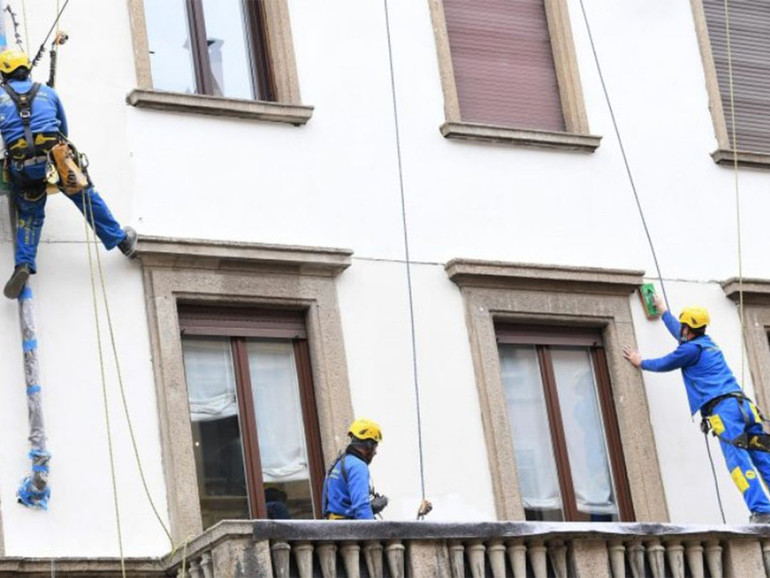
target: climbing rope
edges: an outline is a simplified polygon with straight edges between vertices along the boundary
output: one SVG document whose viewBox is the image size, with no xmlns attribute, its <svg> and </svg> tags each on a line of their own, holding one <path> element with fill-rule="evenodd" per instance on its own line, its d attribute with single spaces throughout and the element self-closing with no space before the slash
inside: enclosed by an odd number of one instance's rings
<svg viewBox="0 0 770 578">
<path fill-rule="evenodd" d="M 173 541 L 170 531 L 164 522 L 153 499 L 149 489 L 141 459 L 125 392 L 123 374 L 121 369 L 109 303 L 101 260 L 98 249 L 96 255 L 96 265 L 103 301 L 112 352 L 115 365 L 121 401 L 128 429 L 136 464 L 146 497 L 159 524 L 168 538 L 172 547 Z M 95 229 L 93 210 L 90 193 L 84 192 L 84 200 L 87 205 L 89 221 L 92 229 L 89 233 L 87 229 L 87 241 L 90 247 L 91 234 Z M 93 269 L 91 270 L 92 284 L 95 285 Z M 101 340 L 99 340 L 100 354 L 101 358 Z"/>
<path fill-rule="evenodd" d="M 745 369 L 745 328 L 743 282 L 742 238 L 741 217 L 741 210 L 738 163 L 738 144 L 737 129 L 735 117 L 734 78 L 733 74 L 730 23 L 728 0 L 724 0 L 725 23 L 726 33 L 726 45 L 728 68 L 729 89 L 732 136 L 732 142 L 734 182 L 736 209 L 737 239 L 738 267 L 739 309 L 741 336 L 740 340 L 741 362 L 741 372 L 740 387 L 744 389 Z"/>
<path fill-rule="evenodd" d="M 420 394 L 418 378 L 415 321 L 408 228 L 407 214 L 404 187 L 403 171 L 399 124 L 396 89 L 391 36 L 388 0 L 383 0 L 387 40 L 390 78 L 397 159 L 403 231 L 406 279 L 410 320 L 413 379 L 416 404 L 416 410 L 421 496 L 422 502 L 418 512 L 418 519 L 422 519 L 429 509 L 426 504 L 430 504 L 426 500 L 421 415 Z"/>
<path fill-rule="evenodd" d="M 93 228 L 94 222 L 93 212 L 90 200 L 90 191 L 85 191 L 84 200 L 88 199 L 85 209 L 86 218 L 84 224 L 86 235 L 86 244 L 88 255 L 95 323 L 96 327 L 97 345 L 100 369 L 102 391 L 110 466 L 117 531 L 122 577 L 126 577 L 122 532 L 116 475 L 115 470 L 115 462 L 108 402 L 108 395 L 106 382 L 104 356 L 102 346 L 101 329 L 92 252 L 92 237 L 88 230 L 89 218 Z M 94 247 L 98 257 L 98 246 Z"/>
<path fill-rule="evenodd" d="M 21 0 L 22 8 L 22 16 L 24 21 L 25 43 L 25 51 L 28 55 L 29 51 L 29 37 L 30 39 L 28 28 L 28 22 L 26 8 L 26 0 Z"/>
<path fill-rule="evenodd" d="M 595 45 L 588 17 L 584 5 L 583 0 L 580 0 L 580 5 L 588 35 L 589 40 L 605 99 L 611 118 L 612 123 L 619 145 L 620 150 L 630 184 L 649 247 L 651 251 L 657 273 L 657 277 L 661 287 L 666 307 L 670 309 L 669 303 L 657 255 L 638 192 L 635 183 L 633 175 L 623 142 L 605 81 Z"/>
</svg>

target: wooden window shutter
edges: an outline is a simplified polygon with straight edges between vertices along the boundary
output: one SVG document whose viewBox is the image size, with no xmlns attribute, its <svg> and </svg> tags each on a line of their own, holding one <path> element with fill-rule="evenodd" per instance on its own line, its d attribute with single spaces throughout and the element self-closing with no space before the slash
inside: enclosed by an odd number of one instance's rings
<svg viewBox="0 0 770 578">
<path fill-rule="evenodd" d="M 770 153 L 770 54 L 770 4 L 765 0 L 744 0 L 740 2 L 729 2 L 730 38 L 732 61 L 735 108 L 735 122 L 737 130 L 737 146 L 733 145 L 733 130 L 730 103 L 730 87 L 725 10 L 724 0 L 703 0 L 703 4 L 719 86 L 730 145 L 740 151 Z"/>
<path fill-rule="evenodd" d="M 462 120 L 466 122 L 516 128 L 565 132 L 565 125 L 544 3 L 544 0 L 484 0 L 477 2 L 466 0 L 444 0 L 448 36 Z"/>
</svg>

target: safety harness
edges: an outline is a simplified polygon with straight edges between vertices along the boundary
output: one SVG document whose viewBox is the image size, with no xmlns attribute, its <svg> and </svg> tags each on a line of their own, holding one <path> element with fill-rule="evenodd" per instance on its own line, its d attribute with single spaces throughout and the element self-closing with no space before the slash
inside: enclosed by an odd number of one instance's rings
<svg viewBox="0 0 770 578">
<path fill-rule="evenodd" d="M 2 83 L 2 87 L 14 103 L 21 120 L 24 132 L 24 137 L 8 144 L 8 150 L 14 161 L 31 161 L 42 162 L 42 159 L 58 140 L 58 135 L 54 133 L 39 133 L 36 138 L 31 131 L 31 120 L 32 104 L 39 91 L 41 84 L 35 82 L 27 93 L 18 93 L 7 83 Z"/>
<path fill-rule="evenodd" d="M 762 423 L 768 421 L 756 405 L 741 392 L 731 392 L 713 398 L 701 408 L 702 419 L 701 424 L 701 430 L 705 435 L 710 431 L 722 441 L 729 444 L 742 449 L 763 451 L 770 453 L 770 434 L 765 433 L 757 434 L 750 434 L 745 431 L 734 439 L 729 439 L 724 436 L 724 432 L 717 434 L 713 427 L 711 419 L 714 408 L 722 401 L 727 398 L 736 398 L 739 402 L 739 407 L 746 427 L 756 422 L 750 414 L 755 408 L 757 416 Z M 750 403 L 749 410 L 744 406 Z"/>
</svg>

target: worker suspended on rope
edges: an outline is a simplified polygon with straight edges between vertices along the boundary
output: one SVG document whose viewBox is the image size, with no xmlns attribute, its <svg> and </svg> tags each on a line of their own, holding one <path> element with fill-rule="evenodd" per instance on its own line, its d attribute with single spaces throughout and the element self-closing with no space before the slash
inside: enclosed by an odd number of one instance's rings
<svg viewBox="0 0 770 578">
<path fill-rule="evenodd" d="M 370 483 L 369 465 L 377 452 L 378 445 L 382 440 L 382 431 L 377 423 L 364 419 L 357 419 L 348 430 L 349 443 L 345 451 L 338 456 L 329 469 L 324 482 L 322 502 L 323 506 L 323 517 L 332 520 L 361 519 L 373 519 L 388 503 L 388 498 L 376 493 Z"/>
<path fill-rule="evenodd" d="M 672 353 L 657 359 L 642 359 L 640 353 L 629 347 L 624 348 L 624 357 L 636 367 L 649 371 L 664 372 L 680 369 L 684 380 L 691 413 L 700 411 L 702 419 L 701 427 L 704 434 L 710 430 L 718 437 L 728 470 L 751 512 L 750 521 L 754 523 L 770 523 L 770 503 L 759 479 L 760 474 L 765 483 L 770 483 L 770 437 L 763 430 L 764 419 L 756 405 L 746 397 L 726 362 L 722 351 L 705 332 L 710 319 L 707 309 L 700 307 L 688 307 L 683 310 L 678 322 L 668 310 L 663 299 L 656 295 L 654 304 L 662 314 L 662 319 L 670 333 L 679 340 L 679 346 Z"/>
<path fill-rule="evenodd" d="M 4 289 L 5 297 L 17 299 L 30 275 L 36 272 L 36 253 L 45 216 L 46 192 L 47 183 L 57 180 L 59 187 L 77 207 L 93 224 L 96 234 L 108 250 L 117 247 L 128 257 L 134 256 L 137 233 L 130 227 L 122 228 L 88 178 L 80 157 L 67 139 L 68 129 L 65 112 L 57 93 L 50 87 L 35 83 L 30 79 L 31 62 L 22 50 L 10 49 L 0 53 L 0 72 L 2 79 L 0 94 L 0 132 L 6 148 L 5 166 L 17 211 L 17 227 L 15 269 Z"/>
</svg>

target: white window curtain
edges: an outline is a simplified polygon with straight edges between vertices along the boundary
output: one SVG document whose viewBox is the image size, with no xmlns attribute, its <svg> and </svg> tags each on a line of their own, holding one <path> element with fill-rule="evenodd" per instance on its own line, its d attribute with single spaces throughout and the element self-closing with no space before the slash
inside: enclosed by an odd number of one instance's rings
<svg viewBox="0 0 770 578">
<path fill-rule="evenodd" d="M 575 491 L 578 511 L 591 514 L 617 514 L 617 508 L 614 497 L 612 481 L 604 434 L 604 429 L 597 395 L 595 378 L 589 352 L 584 348 L 560 348 L 553 347 L 551 351 L 563 423 L 565 431 L 572 478 Z"/>
<path fill-rule="evenodd" d="M 202 422 L 220 419 L 237 415 L 238 409 L 232 355 L 228 338 L 211 338 L 185 337 L 182 341 L 183 354 L 191 417 L 192 422 Z"/>
<path fill-rule="evenodd" d="M 251 382 L 256 416 L 262 469 L 264 482 L 284 482 L 310 479 L 296 365 L 292 343 L 285 342 L 248 341 L 247 346 Z"/>
<path fill-rule="evenodd" d="M 500 346 L 500 353 L 502 376 L 519 481 L 524 508 L 539 510 L 560 510 L 562 505 L 551 436 L 537 354 L 534 347 L 526 347 Z"/>
</svg>

